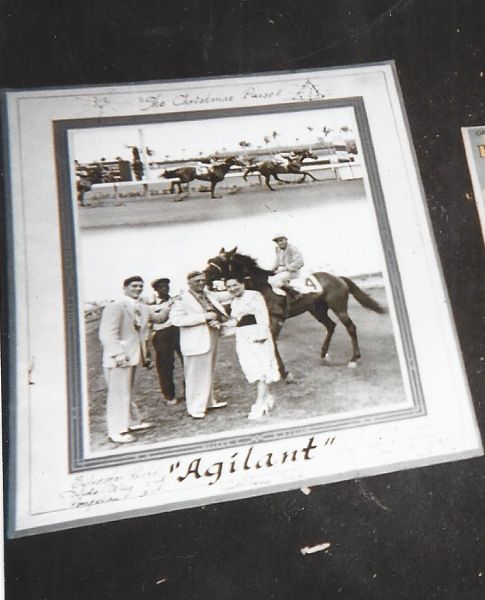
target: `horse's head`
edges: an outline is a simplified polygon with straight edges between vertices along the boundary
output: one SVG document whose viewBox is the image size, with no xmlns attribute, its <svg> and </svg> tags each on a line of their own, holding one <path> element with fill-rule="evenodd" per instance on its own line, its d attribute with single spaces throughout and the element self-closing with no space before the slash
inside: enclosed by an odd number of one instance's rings
<svg viewBox="0 0 485 600">
<path fill-rule="evenodd" d="M 316 159 L 319 157 L 316 154 L 309 150 L 305 150 L 303 151 L 304 153 L 303 158 L 307 158 Z"/>
<path fill-rule="evenodd" d="M 239 166 L 243 167 L 247 166 L 245 162 L 237 157 L 233 155 L 228 157 L 224 160 L 224 163 L 230 167 L 233 166 Z"/>
<path fill-rule="evenodd" d="M 257 264 L 256 260 L 249 256 L 237 252 L 237 246 L 230 250 L 225 250 L 224 246 L 220 250 L 218 255 L 208 260 L 205 272 L 208 287 L 212 290 L 214 281 L 227 279 L 233 276 L 242 277 L 246 279 L 251 279 L 255 284 L 264 283 L 272 272 L 260 268 Z"/>
<path fill-rule="evenodd" d="M 237 246 L 236 246 L 231 250 L 227 250 L 223 247 L 222 246 L 219 252 L 219 256 L 225 261 L 223 262 L 229 263 L 234 255 L 237 253 Z"/>
<path fill-rule="evenodd" d="M 204 271 L 206 279 L 207 285 L 212 291 L 214 281 L 219 280 L 223 280 L 228 276 L 229 272 L 229 264 L 227 259 L 220 253 L 216 256 L 211 258 L 207 260 L 207 266 Z"/>
</svg>

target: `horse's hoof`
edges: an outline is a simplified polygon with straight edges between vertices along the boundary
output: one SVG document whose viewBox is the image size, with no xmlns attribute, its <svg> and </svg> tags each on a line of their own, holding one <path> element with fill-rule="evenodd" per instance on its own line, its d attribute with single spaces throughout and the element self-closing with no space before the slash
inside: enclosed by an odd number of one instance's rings
<svg viewBox="0 0 485 600">
<path fill-rule="evenodd" d="M 349 361 L 349 363 L 347 365 L 348 368 L 356 368 L 358 363 L 356 362 L 358 361 Z"/>
<path fill-rule="evenodd" d="M 288 372 L 285 378 L 285 383 L 288 384 L 292 384 L 296 382 L 296 381 L 292 373 Z"/>
</svg>

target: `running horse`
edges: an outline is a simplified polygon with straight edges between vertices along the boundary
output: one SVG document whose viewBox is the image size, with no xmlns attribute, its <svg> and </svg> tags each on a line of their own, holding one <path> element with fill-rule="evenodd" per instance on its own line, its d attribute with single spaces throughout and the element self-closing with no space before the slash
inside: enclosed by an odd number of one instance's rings
<svg viewBox="0 0 485 600">
<path fill-rule="evenodd" d="M 276 356 L 281 376 L 289 383 L 293 381 L 293 377 L 285 367 L 277 346 L 277 340 L 284 322 L 287 319 L 308 312 L 325 327 L 326 331 L 321 350 L 321 360 L 325 361 L 336 324 L 328 315 L 328 310 L 331 309 L 347 330 L 352 342 L 352 355 L 347 365 L 354 368 L 361 357 L 357 336 L 357 329 L 348 313 L 348 300 L 350 294 L 365 308 L 381 314 L 385 313 L 386 309 L 368 295 L 351 279 L 324 272 L 313 273 L 323 291 L 303 294 L 296 298 L 286 297 L 275 293 L 267 278 L 274 272 L 259 267 L 255 259 L 247 255 L 237 253 L 237 247 L 227 252 L 222 248 L 217 256 L 209 259 L 205 271 L 208 286 L 212 290 L 214 281 L 227 279 L 233 276 L 243 277 L 248 288 L 259 291 L 265 299 L 270 317 L 270 327 L 275 344 Z"/>
<path fill-rule="evenodd" d="M 287 159 L 287 164 L 276 160 L 267 160 L 253 164 L 247 167 L 243 176 L 244 180 L 247 181 L 247 176 L 251 173 L 258 172 L 265 178 L 265 184 L 271 191 L 275 191 L 270 182 L 271 177 L 283 183 L 291 183 L 279 178 L 278 174 L 289 174 L 302 175 L 301 179 L 297 182 L 302 183 L 308 177 L 315 181 L 319 181 L 314 175 L 307 171 L 301 171 L 303 160 L 307 158 L 317 159 L 318 156 L 307 150 L 301 150 L 293 152 L 293 157 Z"/>
<path fill-rule="evenodd" d="M 216 198 L 214 191 L 217 184 L 222 181 L 232 165 L 247 166 L 234 156 L 228 156 L 225 160 L 208 165 L 206 169 L 199 171 L 195 166 L 187 166 L 166 170 L 159 176 L 162 178 L 179 180 L 171 182 L 170 193 L 174 193 L 175 186 L 178 186 L 179 193 L 182 193 L 182 183 L 187 184 L 194 180 L 208 181 L 212 185 L 210 190 L 212 199 Z"/>
</svg>

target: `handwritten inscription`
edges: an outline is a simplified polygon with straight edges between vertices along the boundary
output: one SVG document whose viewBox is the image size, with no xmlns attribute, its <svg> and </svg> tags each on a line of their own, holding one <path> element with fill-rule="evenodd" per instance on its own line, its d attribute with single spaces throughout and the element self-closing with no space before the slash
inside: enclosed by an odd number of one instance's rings
<svg viewBox="0 0 485 600">
<path fill-rule="evenodd" d="M 190 92 L 179 93 L 174 96 L 169 95 L 165 96 L 161 93 L 138 97 L 141 106 L 140 111 L 164 109 L 171 106 L 178 107 L 191 107 L 220 106 L 229 105 L 241 100 L 258 100 L 277 99 L 283 95 L 283 88 L 273 89 L 261 88 L 254 86 L 241 90 L 237 90 L 237 93 L 215 93 L 211 91 L 204 93 L 195 94 Z"/>
<path fill-rule="evenodd" d="M 210 461 L 204 456 L 176 460 L 163 470 L 155 463 L 134 466 L 122 474 L 108 473 L 84 473 L 75 475 L 70 488 L 61 494 L 61 498 L 73 508 L 88 507 L 111 502 L 151 496 L 169 489 L 173 491 L 179 486 L 187 487 L 188 483 L 199 482 L 212 486 L 224 481 L 231 487 L 244 475 L 254 473 L 269 473 L 278 469 L 313 460 L 319 450 L 333 445 L 336 437 L 328 437 L 318 444 L 312 436 L 304 445 L 271 451 L 262 452 L 253 446 L 234 452 L 226 458 L 218 461 Z M 251 481 L 241 482 L 250 485 Z M 259 485 L 261 477 L 257 477 Z"/>
<path fill-rule="evenodd" d="M 72 508 L 87 507 L 114 501 L 125 500 L 131 498 L 148 496 L 161 491 L 165 477 L 160 472 L 157 468 L 143 468 L 137 467 L 122 475 L 99 475 L 95 473 L 80 474 L 75 476 L 70 488 L 61 494 L 62 499 L 67 500 Z"/>
</svg>

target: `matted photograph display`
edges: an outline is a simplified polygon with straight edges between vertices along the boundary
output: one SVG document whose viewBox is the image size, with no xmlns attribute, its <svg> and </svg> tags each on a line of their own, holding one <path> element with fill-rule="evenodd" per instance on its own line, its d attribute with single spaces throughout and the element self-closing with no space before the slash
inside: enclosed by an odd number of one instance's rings
<svg viewBox="0 0 485 600">
<path fill-rule="evenodd" d="M 466 127 L 462 128 L 462 132 L 471 179 L 483 236 L 485 240 L 485 127 L 480 126 L 474 127 Z"/>
<path fill-rule="evenodd" d="M 16 393 L 10 398 L 9 535 L 14 536 L 223 501 L 479 455 L 482 449 L 433 240 L 393 63 L 357 67 L 200 80 L 10 92 L 4 98 L 9 166 L 9 232 L 11 259 L 11 384 Z"/>
</svg>

